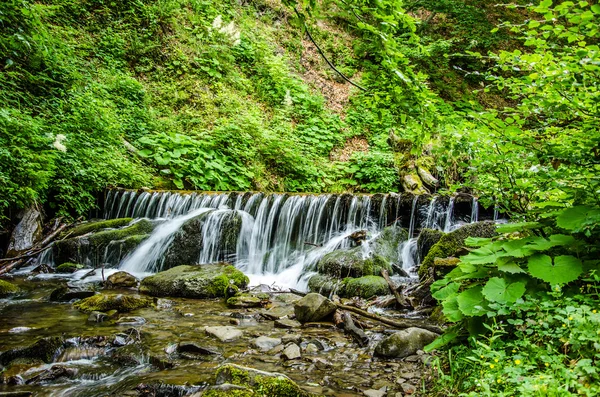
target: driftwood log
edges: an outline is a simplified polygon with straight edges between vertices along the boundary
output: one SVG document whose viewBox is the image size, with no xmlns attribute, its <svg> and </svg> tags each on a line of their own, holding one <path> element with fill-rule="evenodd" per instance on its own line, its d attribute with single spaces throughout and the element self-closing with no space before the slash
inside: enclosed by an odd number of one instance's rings
<svg viewBox="0 0 600 397">
<path fill-rule="evenodd" d="M 400 294 L 394 285 L 389 276 L 389 274 L 387 270 L 383 269 L 381 271 L 382 276 L 386 281 L 388 284 L 389 288 L 392 292 L 393 293 L 400 308 L 412 308 L 412 307 L 405 297 Z"/>
</svg>

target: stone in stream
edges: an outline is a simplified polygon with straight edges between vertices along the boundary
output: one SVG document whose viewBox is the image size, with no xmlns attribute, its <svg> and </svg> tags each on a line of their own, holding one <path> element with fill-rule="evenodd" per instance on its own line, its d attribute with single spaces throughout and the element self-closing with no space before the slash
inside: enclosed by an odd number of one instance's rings
<svg viewBox="0 0 600 397">
<path fill-rule="evenodd" d="M 297 320 L 302 323 L 319 321 L 331 315 L 337 308 L 335 304 L 328 299 L 321 295 L 316 293 L 309 293 L 294 304 L 294 309 Z"/>
<path fill-rule="evenodd" d="M 380 357 L 401 358 L 407 357 L 414 354 L 419 350 L 423 349 L 424 346 L 432 342 L 438 335 L 430 331 L 420 328 L 412 327 L 407 329 L 399 331 L 385 338 L 378 343 L 374 350 L 375 355 Z"/>
<path fill-rule="evenodd" d="M 119 312 L 127 312 L 141 308 L 150 307 L 153 303 L 153 299 L 149 297 L 138 295 L 114 294 L 106 294 L 98 294 L 81 300 L 73 304 L 75 308 L 85 313 L 96 311 L 106 312 L 111 310 L 115 310 Z"/>
<path fill-rule="evenodd" d="M 111 275 L 107 279 L 106 284 L 107 288 L 132 288 L 137 286 L 138 282 L 137 278 L 132 275 L 128 273 L 123 271 L 119 271 Z"/>
<path fill-rule="evenodd" d="M 304 391 L 294 382 L 284 374 L 267 372 L 234 364 L 224 364 L 217 369 L 216 374 L 216 385 L 231 384 L 252 388 L 258 393 L 241 395 L 245 397 L 254 395 L 279 396 L 309 397 L 314 395 Z M 215 393 L 211 391 L 210 397 L 224 397 L 231 396 L 230 392 L 226 391 L 221 394 Z"/>
<path fill-rule="evenodd" d="M 231 297 L 227 300 L 227 305 L 232 308 L 251 308 L 260 307 L 264 306 L 269 303 L 269 298 L 268 294 L 239 294 L 239 295 Z"/>
<path fill-rule="evenodd" d="M 372 275 L 370 276 L 365 276 L 358 278 L 346 278 L 343 283 L 345 287 L 343 296 L 348 297 L 360 297 L 366 299 L 376 296 L 385 295 L 389 294 L 390 292 L 388 284 L 384 278 L 379 276 Z"/>
<path fill-rule="evenodd" d="M 301 351 L 299 346 L 294 343 L 290 343 L 288 346 L 287 345 L 281 354 L 281 356 L 286 360 L 292 360 L 301 358 Z"/>
<path fill-rule="evenodd" d="M 6 257 L 14 257 L 19 255 L 30 249 L 42 236 L 42 215 L 36 208 L 32 206 L 19 214 L 21 219 L 13 231 L 9 243 Z"/>
<path fill-rule="evenodd" d="M 72 273 L 76 272 L 76 271 L 84 268 L 84 265 L 76 263 L 68 262 L 66 262 L 56 267 L 56 273 Z"/>
<path fill-rule="evenodd" d="M 177 352 L 181 354 L 204 355 L 219 355 L 219 353 L 215 350 L 203 347 L 194 342 L 180 342 L 177 346 Z"/>
<path fill-rule="evenodd" d="M 33 392 L 27 391 L 4 392 L 2 392 L 0 391 L 0 397 L 31 397 L 33 396 Z"/>
<path fill-rule="evenodd" d="M 277 328 L 282 328 L 286 329 L 297 328 L 301 327 L 301 323 L 297 321 L 285 318 L 284 319 L 280 319 L 275 321 L 274 323 L 274 327 Z"/>
<path fill-rule="evenodd" d="M 54 381 L 61 378 L 73 378 L 77 373 L 77 369 L 67 367 L 63 365 L 54 365 L 50 368 L 45 370 L 41 373 L 30 379 L 25 382 L 28 384 L 42 384 Z"/>
<path fill-rule="evenodd" d="M 114 322 L 118 325 L 125 326 L 135 326 L 142 325 L 146 323 L 146 321 L 143 317 L 135 316 L 129 316 L 125 317 L 121 317 L 117 320 Z"/>
<path fill-rule="evenodd" d="M 64 341 L 61 337 L 48 337 L 40 339 L 31 345 L 25 348 L 19 348 L 6 351 L 0 355 L 0 364 L 4 365 L 4 366 L 14 360 L 23 358 L 26 359 L 37 359 L 50 364 L 59 351 L 63 347 Z"/>
<path fill-rule="evenodd" d="M 261 336 L 256 339 L 252 342 L 253 346 L 254 346 L 262 351 L 266 351 L 270 350 L 276 346 L 280 345 L 283 341 L 279 338 L 272 338 L 264 336 Z"/>
<path fill-rule="evenodd" d="M 140 291 L 153 296 L 166 296 L 196 298 L 207 298 L 224 297 L 226 289 L 232 279 L 234 284 L 240 288 L 245 288 L 250 280 L 245 275 L 233 266 L 223 263 L 218 264 L 211 264 L 191 266 L 186 265 L 178 266 L 145 278 L 140 285 Z"/>
<path fill-rule="evenodd" d="M 212 327 L 205 327 L 205 333 L 209 335 L 217 338 L 223 342 L 229 342 L 237 340 L 243 336 L 243 331 L 231 326 L 214 326 Z"/>
<path fill-rule="evenodd" d="M 87 320 L 87 322 L 92 323 L 101 323 L 107 320 L 108 320 L 109 316 L 105 313 L 97 311 L 92 311 L 89 316 Z"/>
<path fill-rule="evenodd" d="M 15 285 L 7 281 L 0 279 L 0 298 L 15 294 L 19 292 L 19 288 Z"/>
<path fill-rule="evenodd" d="M 364 396 L 369 397 L 385 397 L 386 395 L 386 389 L 384 386 L 384 388 L 377 390 L 371 389 L 363 391 Z"/>
<path fill-rule="evenodd" d="M 75 289 L 71 289 L 66 286 L 60 286 L 53 291 L 50 295 L 50 301 L 70 301 L 76 299 L 82 299 L 87 298 L 93 296 L 97 294 L 97 292 L 89 290 Z"/>
<path fill-rule="evenodd" d="M 382 256 L 377 254 L 372 257 L 364 258 L 363 248 L 360 246 L 349 249 L 341 249 L 330 252 L 321 258 L 317 265 L 317 269 L 319 273 L 341 278 L 350 277 L 360 277 L 368 275 L 379 275 L 382 269 L 388 270 L 391 274 L 392 269 L 389 261 Z"/>
</svg>

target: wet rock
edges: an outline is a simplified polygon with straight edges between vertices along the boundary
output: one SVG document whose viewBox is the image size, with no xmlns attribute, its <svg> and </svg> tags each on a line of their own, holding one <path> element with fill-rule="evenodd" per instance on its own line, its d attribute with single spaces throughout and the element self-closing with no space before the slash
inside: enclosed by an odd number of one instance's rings
<svg viewBox="0 0 600 397">
<path fill-rule="evenodd" d="M 417 242 L 417 246 L 418 254 L 419 258 L 425 258 L 431 249 L 441 238 L 445 233 L 441 231 L 436 229 L 428 229 L 426 228 L 421 231 L 418 237 Z"/>
<path fill-rule="evenodd" d="M 348 278 L 343 281 L 345 286 L 344 293 L 344 297 L 360 297 L 366 299 L 370 298 L 374 296 L 383 295 L 390 293 L 388 284 L 384 278 L 379 276 L 365 276 L 358 278 Z"/>
<path fill-rule="evenodd" d="M 408 231 L 398 226 L 390 226 L 384 228 L 378 236 L 374 238 L 369 247 L 373 254 L 374 255 L 379 256 L 390 263 L 395 263 L 398 259 L 398 248 L 402 242 L 408 240 Z M 372 273 L 375 275 L 379 275 L 381 273 Z"/>
<path fill-rule="evenodd" d="M 364 396 L 369 397 L 385 397 L 386 395 L 386 391 L 384 387 L 383 390 L 377 390 L 371 389 L 363 391 Z"/>
<path fill-rule="evenodd" d="M 33 344 L 28 347 L 9 350 L 1 354 L 0 355 L 0 364 L 5 365 L 16 359 L 29 359 L 40 360 L 46 363 L 51 363 L 63 345 L 64 341 L 61 337 L 47 337 L 38 340 Z"/>
<path fill-rule="evenodd" d="M 224 297 L 226 289 L 232 279 L 234 284 L 240 288 L 245 288 L 250 280 L 245 275 L 234 267 L 230 265 L 222 263 L 223 264 L 212 264 L 192 266 L 178 266 L 143 279 L 140 286 L 140 291 L 153 296 L 174 296 L 192 298 L 207 298 Z"/>
<path fill-rule="evenodd" d="M 85 313 L 96 311 L 106 312 L 111 310 L 115 310 L 119 312 L 127 312 L 141 308 L 150 307 L 153 303 L 153 299 L 149 297 L 138 295 L 112 294 L 98 294 L 78 301 L 74 305 L 75 308 Z"/>
<path fill-rule="evenodd" d="M 177 346 L 177 352 L 181 354 L 204 355 L 219 355 L 219 352 L 213 349 L 206 348 L 201 346 L 194 342 L 180 342 Z"/>
<path fill-rule="evenodd" d="M 88 290 L 76 289 L 71 289 L 65 286 L 61 286 L 56 289 L 51 293 L 50 298 L 51 301 L 70 301 L 76 299 L 82 299 L 87 298 L 93 296 L 97 294 L 97 292 Z"/>
<path fill-rule="evenodd" d="M 359 230 L 349 235 L 349 237 L 348 237 L 355 245 L 359 245 L 366 239 L 367 235 L 367 231 L 365 230 Z"/>
<path fill-rule="evenodd" d="M 51 274 L 55 272 L 55 271 L 53 268 L 46 264 L 43 263 L 38 266 L 34 268 L 31 272 L 33 274 Z"/>
<path fill-rule="evenodd" d="M 62 264 L 58 266 L 57 265 L 56 272 L 59 273 L 72 273 L 76 272 L 76 271 L 84 268 L 84 265 L 76 263 L 68 262 L 66 262 Z"/>
<path fill-rule="evenodd" d="M 109 288 L 132 288 L 137 286 L 138 282 L 137 278 L 132 275 L 128 273 L 123 271 L 119 271 L 111 275 L 107 278 L 106 285 Z"/>
<path fill-rule="evenodd" d="M 228 384 L 232 384 L 250 387 L 256 391 L 259 390 L 259 395 L 274 396 L 284 396 L 305 397 L 312 396 L 298 387 L 290 378 L 283 374 L 266 372 L 251 368 L 233 364 L 225 364 L 218 368 L 216 372 L 216 385 Z M 214 397 L 228 396 L 231 394 L 215 394 Z"/>
<path fill-rule="evenodd" d="M 314 343 L 310 343 L 306 345 L 304 349 L 305 353 L 312 354 L 319 352 L 319 348 Z"/>
<path fill-rule="evenodd" d="M 288 305 L 282 306 L 273 307 L 267 310 L 260 311 L 260 314 L 264 317 L 269 320 L 276 320 L 294 315 L 294 309 L 292 305 Z"/>
<path fill-rule="evenodd" d="M 267 351 L 282 343 L 282 340 L 279 338 L 272 338 L 264 336 L 261 336 L 256 339 L 252 342 L 253 346 L 263 351 Z"/>
<path fill-rule="evenodd" d="M 73 368 L 69 368 L 65 366 L 61 365 L 55 365 L 30 379 L 25 383 L 30 384 L 37 384 L 41 383 L 54 381 L 61 378 L 73 378 L 77 374 L 77 370 Z"/>
<path fill-rule="evenodd" d="M 404 383 L 400 385 L 404 393 L 410 395 L 410 394 L 414 394 L 416 391 L 416 387 L 413 385 L 409 383 Z"/>
<path fill-rule="evenodd" d="M 19 288 L 15 285 L 7 281 L 3 280 L 0 279 L 0 297 L 5 297 L 19 292 Z"/>
<path fill-rule="evenodd" d="M 297 321 L 289 319 L 279 319 L 274 322 L 275 329 L 276 328 L 281 328 L 288 329 L 297 328 L 301 327 L 301 323 Z"/>
<path fill-rule="evenodd" d="M 243 331 L 231 326 L 215 326 L 213 327 L 205 327 L 205 333 L 209 335 L 217 338 L 223 342 L 229 342 L 237 340 L 243 336 Z"/>
<path fill-rule="evenodd" d="M 33 392 L 27 391 L 4 392 L 2 392 L 0 391 L 0 397 L 31 397 L 33 396 Z"/>
<path fill-rule="evenodd" d="M 321 295 L 316 293 L 309 293 L 301 299 L 296 302 L 294 306 L 295 314 L 298 321 L 302 323 L 318 321 L 328 317 L 336 310 L 336 305 L 328 299 Z"/>
<path fill-rule="evenodd" d="M 12 386 L 24 385 L 25 384 L 25 380 L 20 375 L 16 375 L 14 376 L 8 377 L 5 382 L 7 385 Z"/>
<path fill-rule="evenodd" d="M 13 231 L 9 243 L 6 257 L 15 257 L 33 247 L 33 245 L 42 237 L 42 214 L 34 207 L 30 207 L 21 213 L 21 219 Z"/>
<path fill-rule="evenodd" d="M 62 238 L 69 237 L 78 237 L 89 233 L 96 232 L 106 229 L 114 229 L 124 227 L 129 225 L 133 220 L 133 218 L 119 218 L 115 219 L 95 221 L 90 221 L 82 223 L 62 233 L 60 237 Z"/>
<path fill-rule="evenodd" d="M 9 330 L 8 333 L 22 333 L 30 331 L 36 328 L 26 327 L 14 327 Z"/>
<path fill-rule="evenodd" d="M 282 358 L 286 360 L 292 360 L 301 358 L 301 351 L 299 346 L 293 343 L 288 344 L 285 348 L 281 354 Z"/>
<path fill-rule="evenodd" d="M 241 294 L 227 299 L 227 305 L 232 308 L 249 308 L 260 307 L 264 306 L 269 303 L 269 294 Z"/>
<path fill-rule="evenodd" d="M 105 313 L 104 313 L 97 311 L 92 311 L 89 316 L 87 320 L 87 322 L 94 323 L 101 323 L 107 320 L 108 320 L 109 316 Z"/>
<path fill-rule="evenodd" d="M 340 278 L 349 277 L 360 277 L 368 275 L 379 275 L 383 268 L 391 272 L 391 266 L 388 260 L 379 255 L 373 255 L 373 257 L 364 258 L 364 253 L 362 247 L 358 246 L 350 249 L 342 249 L 333 251 L 326 255 L 318 262 L 317 267 L 318 272 Z"/>
<path fill-rule="evenodd" d="M 298 344 L 301 342 L 302 338 L 302 336 L 298 334 L 287 334 L 282 337 L 282 343 L 285 344 L 294 343 Z"/>
<path fill-rule="evenodd" d="M 446 258 L 456 256 L 463 247 L 466 238 L 471 237 L 491 238 L 496 234 L 496 227 L 494 222 L 490 221 L 486 221 L 466 225 L 442 236 L 437 243 L 433 245 L 426 256 L 425 256 L 419 269 L 419 275 L 422 280 L 427 276 L 430 268 L 434 267 L 434 262 L 435 258 Z M 451 267 L 444 267 L 440 274 L 436 274 L 436 277 L 440 277 L 452 269 Z"/>
<path fill-rule="evenodd" d="M 115 323 L 118 325 L 125 326 L 137 326 L 142 325 L 146 323 L 146 321 L 143 317 L 133 316 L 130 316 L 126 317 L 122 317 L 118 319 Z"/>
<path fill-rule="evenodd" d="M 432 342 L 438 335 L 430 331 L 414 327 L 413 327 L 399 331 L 381 340 L 375 348 L 375 355 L 381 357 L 386 357 L 403 358 L 414 354 L 419 350 L 423 349 L 424 346 Z"/>
<path fill-rule="evenodd" d="M 345 284 L 339 278 L 323 274 L 317 273 L 310 277 L 308 284 L 308 288 L 310 292 L 315 292 L 321 294 L 325 296 L 330 296 L 334 294 L 344 295 L 345 291 Z"/>
</svg>

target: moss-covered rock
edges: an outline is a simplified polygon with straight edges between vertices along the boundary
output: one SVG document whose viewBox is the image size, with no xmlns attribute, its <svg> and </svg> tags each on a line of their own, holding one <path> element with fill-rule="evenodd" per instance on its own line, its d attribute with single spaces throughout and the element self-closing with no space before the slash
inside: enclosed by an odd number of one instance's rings
<svg viewBox="0 0 600 397">
<path fill-rule="evenodd" d="M 280 373 L 272 373 L 233 364 L 225 364 L 218 368 L 216 372 L 216 385 L 230 384 L 248 387 L 255 391 L 257 396 L 290 397 L 308 397 L 313 395 L 304 391 L 288 377 Z M 231 396 L 229 389 L 225 394 L 214 393 L 209 395 L 214 397 L 227 396 Z M 241 394 L 242 397 L 248 394 Z"/>
<path fill-rule="evenodd" d="M 209 298 L 224 297 L 226 288 L 231 282 L 240 288 L 245 288 L 249 281 L 248 277 L 231 265 L 220 263 L 218 264 L 213 264 L 190 266 L 178 266 L 146 278 L 141 282 L 140 291 L 153 296 L 173 296 L 193 298 Z"/>
<path fill-rule="evenodd" d="M 9 282 L 0 279 L 0 297 L 5 297 L 15 293 L 19 292 L 19 288 L 15 285 Z"/>
<path fill-rule="evenodd" d="M 400 244 L 408 239 L 408 231 L 400 227 L 395 226 L 391 226 L 383 229 L 379 235 L 373 240 L 370 247 L 375 257 L 375 256 L 379 256 L 389 262 L 394 264 L 398 259 L 398 251 Z"/>
<path fill-rule="evenodd" d="M 435 229 L 431 229 L 425 228 L 420 233 L 417 240 L 417 250 L 419 258 L 425 258 L 431 249 L 441 238 L 444 234 L 444 232 Z"/>
<path fill-rule="evenodd" d="M 367 299 L 379 295 L 386 295 L 390 293 L 388 284 L 383 277 L 370 275 L 358 278 L 348 278 L 344 280 L 344 292 L 343 296 L 350 297 L 355 297 L 355 296 Z"/>
<path fill-rule="evenodd" d="M 119 258 L 123 257 L 134 249 L 151 233 L 154 228 L 154 223 L 146 219 L 142 219 L 125 227 L 118 229 L 103 230 L 93 234 L 69 238 L 57 241 L 53 245 L 53 254 L 54 260 L 57 265 L 70 262 L 75 263 L 84 263 L 89 259 L 95 259 L 104 257 L 106 247 L 112 242 L 117 241 L 121 242 L 120 246 L 115 246 L 114 251 L 118 250 Z"/>
<path fill-rule="evenodd" d="M 456 256 L 460 249 L 464 247 L 465 238 L 471 237 L 492 238 L 496 233 L 496 228 L 494 222 L 489 221 L 479 222 L 467 225 L 453 231 L 442 236 L 437 243 L 432 246 L 427 255 L 423 260 L 419 269 L 419 275 L 422 279 L 427 276 L 429 270 L 434 264 L 435 258 L 446 258 Z"/>
<path fill-rule="evenodd" d="M 81 236 L 90 233 L 99 231 L 105 229 L 114 229 L 123 227 L 129 225 L 133 220 L 133 218 L 119 218 L 117 219 L 104 220 L 96 221 L 91 221 L 80 224 L 71 229 L 66 231 L 61 234 L 61 238 L 66 237 L 72 237 L 70 238 Z"/>
<path fill-rule="evenodd" d="M 239 295 L 231 297 L 227 299 L 227 305 L 232 308 L 244 308 L 261 307 L 267 305 L 269 302 L 269 298 L 268 294 L 239 294 Z"/>
<path fill-rule="evenodd" d="M 90 313 L 94 311 L 105 312 L 113 310 L 120 312 L 127 312 L 141 308 L 148 307 L 153 304 L 153 299 L 149 297 L 138 295 L 112 294 L 98 294 L 78 301 L 74 305 L 75 308 L 85 313 Z"/>
<path fill-rule="evenodd" d="M 294 312 L 298 321 L 302 323 L 320 321 L 328 317 L 333 314 L 337 307 L 333 302 L 321 295 L 316 293 L 310 293 L 294 303 Z"/>
<path fill-rule="evenodd" d="M 327 275 L 317 273 L 317 274 L 312 275 L 308 282 L 308 287 L 310 292 L 315 292 L 329 297 L 333 293 L 337 294 L 341 296 L 344 294 L 345 287 L 344 283 L 340 279 Z"/>
<path fill-rule="evenodd" d="M 329 275 L 340 278 L 351 277 L 360 277 L 368 275 L 376 275 L 380 274 L 381 270 L 385 269 L 391 272 L 391 265 L 385 258 L 380 255 L 376 254 L 371 257 L 364 258 L 361 246 L 348 249 L 335 250 L 325 256 L 317 263 L 317 269 L 320 273 Z"/>
<path fill-rule="evenodd" d="M 25 359 L 40 360 L 46 363 L 51 363 L 58 352 L 62 347 L 64 343 L 63 339 L 59 337 L 47 337 L 38 340 L 33 344 L 25 348 L 12 349 L 5 352 L 0 355 L 0 364 L 5 365 L 16 359 Z"/>
<path fill-rule="evenodd" d="M 62 264 L 58 266 L 57 265 L 56 272 L 59 273 L 73 273 L 80 269 L 84 268 L 84 265 L 76 263 L 68 262 L 66 262 Z"/>
<path fill-rule="evenodd" d="M 109 276 L 106 281 L 106 286 L 109 288 L 129 288 L 136 287 L 138 282 L 137 278 L 132 275 L 128 273 L 123 271 L 118 272 L 114 273 Z"/>
<path fill-rule="evenodd" d="M 412 327 L 397 332 L 381 340 L 375 348 L 374 354 L 379 357 L 402 358 L 415 354 L 418 350 L 422 350 L 424 346 L 432 342 L 438 335 L 430 331 L 420 328 Z"/>
</svg>

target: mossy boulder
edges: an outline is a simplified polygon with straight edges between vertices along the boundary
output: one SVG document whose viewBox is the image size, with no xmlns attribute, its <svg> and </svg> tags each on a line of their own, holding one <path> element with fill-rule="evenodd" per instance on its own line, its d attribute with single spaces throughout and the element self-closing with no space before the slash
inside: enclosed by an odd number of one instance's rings
<svg viewBox="0 0 600 397">
<path fill-rule="evenodd" d="M 119 246 L 113 247 L 113 251 L 118 252 L 118 258 L 114 258 L 116 263 L 123 257 L 133 250 L 151 233 L 154 228 L 154 223 L 146 219 L 141 219 L 123 228 L 117 229 L 102 230 L 96 233 L 77 237 L 73 237 L 57 241 L 53 245 L 53 254 L 55 263 L 59 265 L 70 262 L 75 263 L 84 263 L 88 260 L 94 260 L 104 257 L 106 247 L 111 243 L 116 241 L 120 242 Z"/>
<path fill-rule="evenodd" d="M 441 239 L 444 234 L 445 233 L 441 231 L 436 229 L 432 229 L 424 228 L 420 233 L 417 240 L 417 250 L 419 258 L 425 258 L 433 246 Z"/>
<path fill-rule="evenodd" d="M 217 369 L 216 374 L 216 384 L 221 385 L 228 384 L 241 386 L 249 388 L 256 392 L 253 394 L 230 394 L 235 390 L 229 390 L 223 391 L 223 394 L 219 394 L 217 389 L 210 390 L 208 395 L 214 397 L 229 396 L 240 396 L 253 395 L 266 396 L 289 397 L 306 397 L 313 396 L 312 394 L 304 391 L 286 375 L 279 373 L 272 373 L 259 370 L 234 364 L 224 364 Z M 246 393 L 243 389 L 235 392 Z M 207 395 L 206 392 L 203 396 Z"/>
<path fill-rule="evenodd" d="M 107 288 L 129 288 L 136 287 L 138 282 L 137 278 L 130 274 L 124 271 L 120 271 L 110 275 L 107 279 L 106 284 Z"/>
<path fill-rule="evenodd" d="M 390 263 L 396 263 L 399 255 L 398 251 L 400 244 L 408 239 L 408 231 L 400 227 L 395 226 L 391 226 L 383 229 L 379 235 L 371 242 L 370 248 L 373 253 L 374 258 L 378 256 L 384 259 Z"/>
<path fill-rule="evenodd" d="M 40 360 L 46 363 L 50 363 L 53 362 L 54 358 L 62 347 L 64 343 L 63 337 L 48 337 L 40 339 L 31 345 L 25 348 L 19 348 L 6 351 L 0 355 L 0 364 L 5 366 L 12 361 L 18 359 Z"/>
<path fill-rule="evenodd" d="M 140 286 L 140 291 L 153 296 L 166 296 L 196 298 L 211 298 L 224 297 L 226 289 L 231 283 L 235 285 L 239 288 L 245 288 L 249 281 L 248 277 L 233 266 L 223 263 L 211 264 L 190 266 L 188 265 L 178 266 L 143 279 Z"/>
<path fill-rule="evenodd" d="M 266 305 L 270 302 L 270 298 L 268 294 L 240 294 L 235 296 L 234 296 L 227 299 L 227 305 L 232 308 L 246 308 L 261 307 Z"/>
<path fill-rule="evenodd" d="M 432 342 L 438 335 L 430 331 L 420 328 L 413 327 L 399 331 L 381 340 L 375 348 L 374 354 L 379 357 L 396 358 L 403 358 L 415 354 L 418 350 L 422 350 L 424 346 Z"/>
<path fill-rule="evenodd" d="M 496 235 L 496 227 L 494 222 L 490 221 L 484 221 L 466 225 L 442 236 L 437 243 L 433 245 L 423 260 L 418 272 L 421 279 L 425 278 L 429 272 L 429 269 L 434 266 L 434 262 L 435 258 L 446 258 L 456 256 L 464 246 L 465 240 L 469 237 L 473 237 L 490 238 Z M 447 270 L 451 270 L 448 266 Z"/>
<path fill-rule="evenodd" d="M 390 293 L 389 287 L 386 281 L 383 277 L 370 275 L 358 278 L 348 278 L 343 281 L 345 287 L 343 296 L 348 297 L 360 297 L 366 299 L 373 297 L 373 296 L 386 295 Z"/>
<path fill-rule="evenodd" d="M 297 320 L 302 323 L 320 321 L 328 317 L 333 314 L 337 307 L 334 303 L 325 297 L 317 293 L 310 293 L 294 303 L 294 310 Z"/>
<path fill-rule="evenodd" d="M 348 249 L 342 249 L 333 251 L 325 255 L 317 264 L 317 269 L 320 273 L 340 278 L 351 277 L 360 277 L 368 275 L 376 275 L 380 274 L 381 270 L 385 269 L 391 272 L 392 269 L 389 261 L 380 255 L 376 254 L 371 257 L 363 258 L 365 257 L 361 246 Z"/>
<path fill-rule="evenodd" d="M 7 281 L 3 280 L 0 279 L 0 297 L 5 297 L 16 293 L 19 292 L 19 288 L 15 285 Z"/>
<path fill-rule="evenodd" d="M 59 273 L 72 273 L 76 272 L 76 271 L 84 268 L 84 265 L 76 263 L 68 262 L 66 262 L 62 264 L 58 266 L 57 265 L 56 272 Z"/>
<path fill-rule="evenodd" d="M 134 310 L 151 306 L 153 303 L 153 299 L 147 296 L 118 294 L 98 294 L 78 301 L 74 305 L 75 308 L 85 313 L 90 313 L 94 311 L 103 312 L 107 312 L 113 310 L 120 312 L 128 312 Z"/>
<path fill-rule="evenodd" d="M 328 296 L 332 295 L 333 293 L 337 294 L 341 296 L 344 295 L 344 291 L 345 287 L 344 283 L 340 279 L 327 275 L 317 273 L 312 276 L 311 277 L 308 282 L 308 288 L 310 292 L 313 292 Z"/>
<path fill-rule="evenodd" d="M 105 229 L 112 229 L 121 228 L 126 226 L 130 224 L 133 220 L 133 218 L 119 218 L 117 219 L 103 220 L 86 222 L 76 226 L 71 229 L 66 231 L 61 234 L 61 238 L 68 237 L 78 237 L 90 233 L 99 231 Z"/>
</svg>

